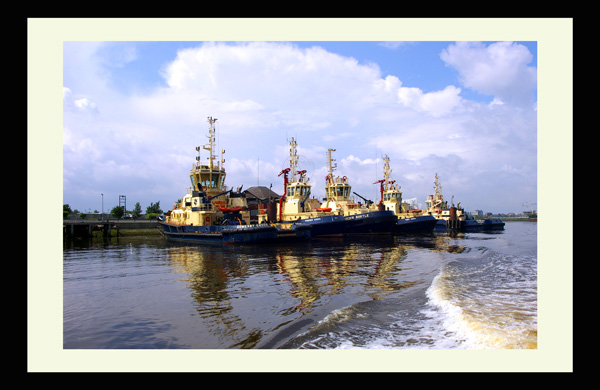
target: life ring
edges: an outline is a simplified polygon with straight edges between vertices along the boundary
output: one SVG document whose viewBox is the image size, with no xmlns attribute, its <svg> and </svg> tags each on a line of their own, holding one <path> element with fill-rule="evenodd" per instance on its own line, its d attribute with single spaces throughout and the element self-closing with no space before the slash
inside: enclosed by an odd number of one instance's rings
<svg viewBox="0 0 600 390">
<path fill-rule="evenodd" d="M 208 222 L 210 221 L 210 216 L 206 216 L 205 221 Z"/>
<path fill-rule="evenodd" d="M 336 204 L 336 208 L 341 208 L 341 205 L 340 204 Z"/>
<path fill-rule="evenodd" d="M 344 181 L 342 182 L 347 182 L 347 177 L 345 176 L 343 176 L 342 180 Z"/>
</svg>

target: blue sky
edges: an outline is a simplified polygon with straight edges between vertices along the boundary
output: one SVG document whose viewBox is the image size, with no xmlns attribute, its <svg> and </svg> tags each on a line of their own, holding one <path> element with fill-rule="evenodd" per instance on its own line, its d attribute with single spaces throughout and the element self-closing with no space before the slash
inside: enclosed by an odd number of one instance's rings
<svg viewBox="0 0 600 390">
<path fill-rule="evenodd" d="M 301 166 L 310 174 L 314 195 L 323 196 L 326 150 L 336 148 L 337 174 L 348 177 L 355 192 L 375 200 L 378 196 L 377 187 L 371 184 L 382 177 L 382 156 L 389 155 L 393 177 L 401 186 L 404 199 L 414 199 L 423 206 L 427 195 L 432 193 L 434 174 L 439 174 L 445 197 L 473 211 L 516 212 L 537 201 L 537 43 L 533 41 L 422 41 L 400 42 L 364 41 L 245 41 L 241 42 L 155 41 L 68 41 L 63 43 L 63 202 L 82 211 L 100 210 L 103 192 L 105 212 L 118 204 L 118 195 L 126 195 L 129 209 L 138 201 L 144 209 L 157 200 L 165 211 L 189 188 L 188 172 L 196 158 L 195 147 L 206 143 L 207 116 L 217 117 L 218 145 L 225 150 L 228 187 L 272 185 L 275 192 L 282 193 L 282 180 L 277 175 L 287 164 L 288 139 L 293 136 L 298 142 Z"/>
</svg>

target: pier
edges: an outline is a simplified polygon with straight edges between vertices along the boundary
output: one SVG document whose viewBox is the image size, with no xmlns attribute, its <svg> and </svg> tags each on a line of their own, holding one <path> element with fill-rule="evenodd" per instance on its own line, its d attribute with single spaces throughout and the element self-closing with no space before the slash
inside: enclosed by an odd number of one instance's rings
<svg viewBox="0 0 600 390">
<path fill-rule="evenodd" d="M 101 231 L 104 238 L 110 237 L 113 229 L 118 236 L 120 230 L 151 229 L 160 227 L 157 220 L 128 220 L 114 219 L 105 221 L 97 220 L 63 220 L 63 236 L 65 239 L 82 238 L 91 238 L 94 231 Z"/>
</svg>

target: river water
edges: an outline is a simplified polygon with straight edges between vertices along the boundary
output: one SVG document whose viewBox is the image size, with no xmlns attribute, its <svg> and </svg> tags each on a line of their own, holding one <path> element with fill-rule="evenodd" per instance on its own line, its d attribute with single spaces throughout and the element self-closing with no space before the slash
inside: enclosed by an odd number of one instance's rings
<svg viewBox="0 0 600 390">
<path fill-rule="evenodd" d="M 507 222 L 504 231 L 489 233 L 441 234 L 388 237 L 368 237 L 319 240 L 284 245 L 252 247 L 237 246 L 209 247 L 169 243 L 161 236 L 64 243 L 63 255 L 63 349 L 72 349 L 448 349 L 537 349 L 537 222 Z"/>
</svg>

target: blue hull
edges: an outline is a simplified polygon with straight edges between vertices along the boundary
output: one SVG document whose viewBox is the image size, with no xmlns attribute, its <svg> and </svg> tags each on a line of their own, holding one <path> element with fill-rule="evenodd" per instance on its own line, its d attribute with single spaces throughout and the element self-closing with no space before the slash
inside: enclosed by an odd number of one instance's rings
<svg viewBox="0 0 600 390">
<path fill-rule="evenodd" d="M 505 225 L 503 221 L 499 219 L 489 219 L 478 221 L 473 219 L 469 219 L 464 221 L 455 221 L 453 225 L 452 222 L 439 219 L 435 227 L 435 231 L 445 231 L 449 230 L 460 231 L 473 232 L 482 231 L 503 230 Z"/>
<path fill-rule="evenodd" d="M 464 230 L 467 231 L 479 231 L 496 230 L 500 230 L 504 229 L 505 223 L 499 219 L 486 219 L 481 221 L 469 220 L 465 221 Z"/>
<path fill-rule="evenodd" d="M 184 226 L 172 225 L 165 223 L 161 223 L 165 236 L 172 241 L 211 245 L 230 244 L 276 243 L 293 239 L 310 239 L 310 229 L 304 228 L 288 230 L 281 230 L 269 225 L 238 225 L 216 226 Z"/>
<path fill-rule="evenodd" d="M 335 215 L 328 215 L 326 216 L 302 219 L 295 223 L 299 226 L 311 226 L 311 237 L 328 236 L 337 236 L 346 234 L 348 224 L 346 220 L 343 216 Z"/>
<path fill-rule="evenodd" d="M 399 218 L 394 228 L 393 234 L 414 233 L 431 233 L 436 227 L 437 223 L 437 219 L 432 216 L 415 216 L 417 217 L 403 218 Z"/>
<path fill-rule="evenodd" d="M 395 227 L 398 219 L 392 211 L 373 211 L 344 217 L 348 223 L 346 234 L 382 234 L 391 233 Z"/>
<path fill-rule="evenodd" d="M 310 226 L 294 224 L 292 229 L 277 229 L 277 240 L 274 242 L 293 242 L 297 241 L 308 240 L 312 238 L 312 227 Z"/>
</svg>

